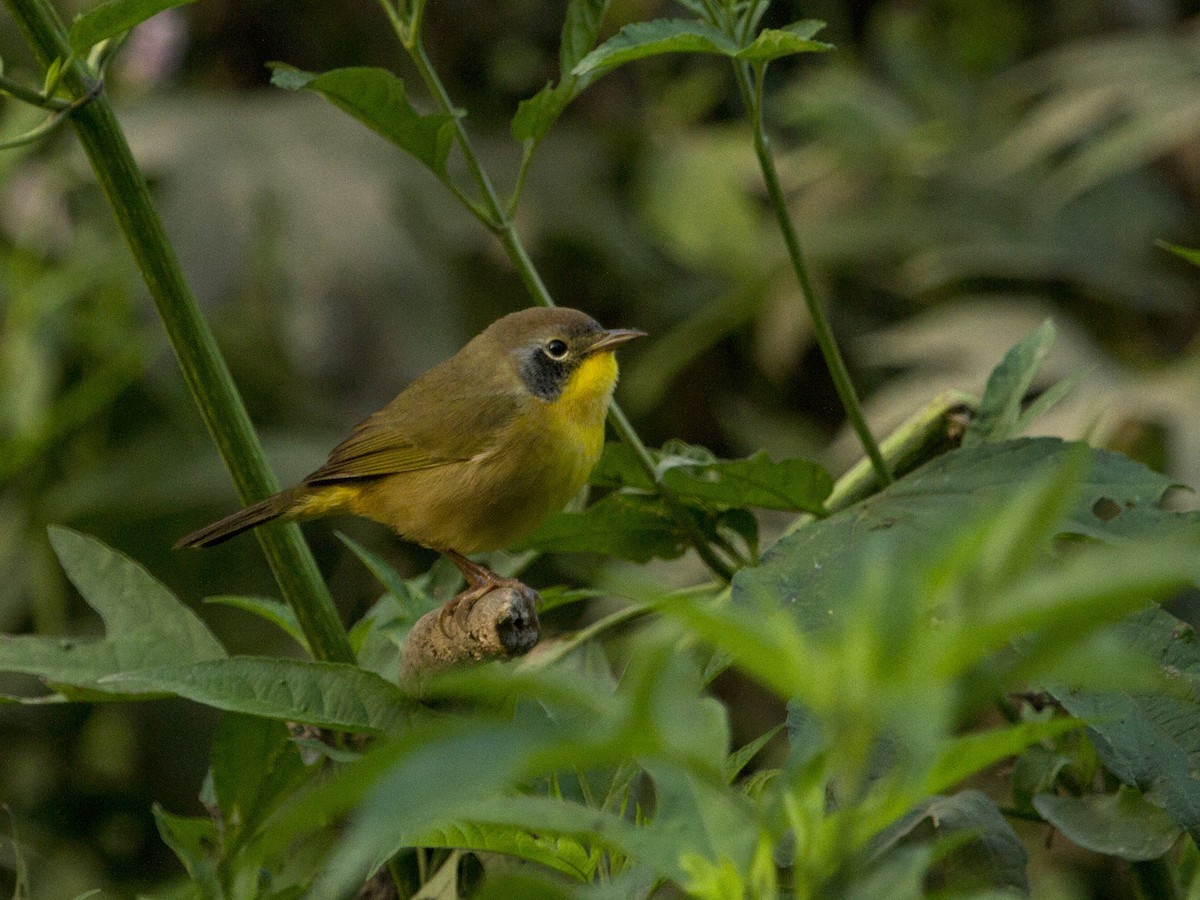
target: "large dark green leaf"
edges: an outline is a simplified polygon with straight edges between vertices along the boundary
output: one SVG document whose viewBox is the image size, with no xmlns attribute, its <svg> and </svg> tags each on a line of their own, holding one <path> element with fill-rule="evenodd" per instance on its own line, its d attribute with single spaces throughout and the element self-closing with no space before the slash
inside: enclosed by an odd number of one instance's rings
<svg viewBox="0 0 1200 900">
<path fill-rule="evenodd" d="M 453 138 L 452 117 L 439 113 L 422 115 L 407 101 L 405 86 L 401 79 L 385 69 L 370 67 L 357 67 L 337 69 L 320 74 L 309 73 L 281 63 L 273 63 L 272 84 L 290 90 L 309 90 L 320 94 L 347 113 L 419 160 L 440 176 L 446 176 L 446 164 Z"/>
<path fill-rule="evenodd" d="M 35 636 L 0 636 L 0 670 L 40 676 L 52 684 L 104 694 L 139 693 L 100 682 L 108 676 L 166 665 L 225 658 L 225 650 L 199 618 L 136 562 L 91 537 L 63 528 L 50 528 L 50 541 L 72 583 L 102 619 L 106 638 L 54 638 Z"/>
<path fill-rule="evenodd" d="M 761 566 L 739 572 L 733 582 L 735 602 L 754 596 L 773 597 L 788 604 L 805 628 L 820 629 L 835 623 L 844 612 L 845 599 L 855 595 L 867 560 L 908 558 L 913 547 L 926 546 L 962 530 L 965 523 L 980 522 L 989 511 L 1005 504 L 1021 486 L 1067 472 L 1072 454 L 1087 453 L 1088 470 L 1079 483 L 1071 509 L 1054 530 L 1102 539 L 1193 530 L 1198 520 L 1196 514 L 1170 514 L 1157 506 L 1172 481 L 1121 455 L 1041 437 L 989 444 L 956 450 L 939 457 L 870 498 L 827 519 L 810 523 L 784 538 L 765 554 Z"/>
<path fill-rule="evenodd" d="M 1196 775 L 1200 751 L 1200 648 L 1193 628 L 1158 608 L 1136 614 L 1119 627 L 1122 637 L 1160 667 L 1177 691 L 1151 694 L 1075 691 L 1054 685 L 1049 689 L 1070 713 L 1089 723 L 1089 734 L 1103 762 L 1126 784 L 1152 795 L 1164 805 L 1173 820 L 1200 841 L 1200 779 Z"/>
<path fill-rule="evenodd" d="M 406 718 L 414 704 L 399 688 L 375 674 L 347 664 L 313 662 L 261 657 L 236 657 L 180 666 L 168 666 L 111 676 L 100 683 L 102 687 L 140 694 L 170 694 L 229 711 L 346 731 L 385 732 L 392 730 Z"/>
<path fill-rule="evenodd" d="M 1170 851 L 1183 832 L 1164 809 L 1149 802 L 1135 789 L 1123 787 L 1111 795 L 1088 794 L 1081 797 L 1044 794 L 1034 797 L 1033 805 L 1040 814 L 1074 843 L 1088 850 L 1130 861 L 1155 860 Z"/>
<path fill-rule="evenodd" d="M 109 0 L 78 16 L 69 31 L 68 38 L 73 53 L 83 55 L 95 44 L 129 30 L 149 18 L 164 10 L 194 2 L 194 0 Z"/>
</svg>

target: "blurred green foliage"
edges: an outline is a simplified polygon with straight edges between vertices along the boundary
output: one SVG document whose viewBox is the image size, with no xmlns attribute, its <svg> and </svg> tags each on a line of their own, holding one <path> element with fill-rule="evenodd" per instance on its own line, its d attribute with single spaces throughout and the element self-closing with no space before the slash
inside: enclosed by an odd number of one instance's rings
<svg viewBox="0 0 1200 900">
<path fill-rule="evenodd" d="M 286 819 L 318 859 L 329 837 L 309 834 L 313 815 L 338 814 L 369 789 L 352 834 L 331 857 L 347 879 L 403 837 L 422 846 L 522 852 L 627 896 L 665 877 L 718 897 L 738 884 L 765 892 L 777 865 L 815 882 L 859 866 L 880 885 L 919 887 L 931 857 L 911 835 L 995 826 L 995 804 L 970 789 L 925 801 L 875 840 L 842 840 L 957 782 L 931 774 L 985 697 L 1035 671 L 1044 647 L 957 661 L 947 647 L 993 648 L 967 614 L 971 596 L 1024 590 L 1030 617 L 1058 615 L 1043 556 L 1017 545 L 1032 529 L 1050 545 L 1082 480 L 1069 461 L 1014 498 L 1003 489 L 1028 467 L 969 459 L 971 473 L 999 472 L 994 507 L 968 497 L 962 515 L 1018 559 L 940 538 L 904 561 L 893 546 L 896 494 L 880 496 L 875 521 L 844 514 L 787 539 L 765 565 L 735 582 L 733 608 L 645 596 L 641 576 L 585 556 L 538 560 L 530 580 L 615 584 L 666 614 L 663 622 L 567 656 L 580 679 L 555 692 L 557 674 L 535 671 L 515 687 L 487 672 L 446 687 L 447 697 L 525 694 L 516 714 L 415 731 Z M 772 66 L 767 100 L 782 176 L 820 287 L 882 434 L 947 386 L 979 392 L 1001 355 L 1051 313 L 1060 326 L 1058 347 L 1026 387 L 1036 394 L 1072 372 L 1091 372 L 1035 429 L 1123 450 L 1188 484 L 1200 484 L 1200 389 L 1195 271 L 1154 245 L 1155 239 L 1196 246 L 1199 45 L 1192 3 L 998 0 L 827 1 L 774 8 L 766 25 L 821 17 L 837 53 Z M 305 474 L 348 427 L 493 318 L 529 301 L 506 261 L 421 168 L 314 98 L 267 91 L 267 61 L 282 59 L 308 70 L 380 64 L 416 83 L 373 4 L 198 2 L 130 39 L 110 86 L 181 257 L 285 482 Z M 544 138 L 526 183 L 518 222 L 555 297 L 612 324 L 646 327 L 655 342 L 629 358 L 619 395 L 653 445 L 677 438 L 732 456 L 811 457 L 840 472 L 857 456 L 813 344 L 759 180 L 735 92 L 716 60 L 675 56 L 621 69 L 587 90 Z M 234 504 L 234 494 L 195 416 L 110 219 L 69 139 L 0 155 L 0 631 L 52 636 L 100 633 L 99 620 L 66 582 L 45 533 L 52 522 L 85 530 L 140 562 L 190 607 L 208 596 L 273 593 L 252 541 L 201 556 L 168 552 L 176 536 Z M 0 799 L 12 808 L 21 850 L 0 841 L 0 867 L 27 858 L 37 897 L 68 897 L 95 886 L 122 897 L 179 873 L 160 832 L 200 880 L 253 871 L 273 849 L 255 844 L 255 832 L 303 775 L 282 728 L 238 713 L 220 720 L 178 699 L 139 704 L 0 709 Z M 522 153 L 507 131 L 516 104 L 558 77 L 559 15 L 533 3 L 430 3 L 425 38 L 491 169 L 515 179 Z M 1012 805 L 1100 852 L 1073 829 L 1101 804 L 1171 844 L 1189 783 L 1147 810 L 1145 773 L 1126 768 L 1024 703 L 978 761 L 1021 751 Z M 308 530 L 347 621 L 363 620 L 363 667 L 389 675 L 404 622 L 369 570 L 333 536 L 337 526 L 407 577 L 429 566 L 430 556 L 358 522 Z M 734 611 L 806 541 L 855 546 L 807 597 L 845 597 L 847 618 L 817 637 L 777 610 L 762 610 L 755 636 Z M 734 720 L 703 693 L 707 677 L 733 660 L 792 704 L 789 751 L 775 738 L 737 789 L 723 789 L 732 750 L 768 733 L 774 719 Z M 1149 679 L 1106 634 L 1090 631 L 1143 596 L 1143 585 L 1072 621 L 1102 689 L 1131 692 Z M 202 617 L 230 653 L 293 654 L 295 643 L 243 606 L 205 606 Z M 1029 870 L 1065 869 L 1074 883 L 1062 896 L 1118 896 L 1094 863 L 1054 855 Z M 203 849 L 216 827 L 195 795 L 211 763 L 205 804 L 229 822 L 219 876 Z M 945 885 L 972 870 L 972 840 L 961 836 L 937 854 Z M 1075 565 L 1109 577 L 1137 567 L 1135 550 L 1113 559 L 1084 548 Z M 36 82 L 6 18 L 0 42 L 7 73 Z M 607 28 L 678 11 L 627 1 L 613 6 Z M 670 588 L 693 583 L 699 568 L 690 557 L 652 572 Z M 590 620 L 584 603 L 568 603 L 547 617 L 563 633 Z M 1022 845 L 1004 841 L 988 850 L 1012 884 Z M 478 794 L 516 785 L 531 805 L 489 806 Z M 867 825 L 826 810 L 826 790 L 854 800 Z M 253 752 L 274 760 L 260 785 L 238 780 Z M 1169 573 L 1176 546 L 1143 548 L 1146 568 Z M 750 706 L 763 690 L 729 679 L 729 707 Z M 8 102 L 0 133 L 17 135 L 33 122 Z M 1082 813 L 1059 788 L 1095 783 Z M 944 630 L 931 636 L 912 624 L 936 606 Z M 434 855 L 450 879 L 468 870 L 461 855 Z M 754 529 L 772 542 L 783 520 L 761 514 Z M 604 730 L 646 743 L 615 748 L 595 736 Z M 310 875 L 296 858 L 293 871 L 271 870 L 281 885 Z M 1057 676 L 1076 679 L 1086 667 L 1068 653 Z M 721 649 L 707 673 L 697 634 Z M 531 734 L 572 754 L 543 759 Z M 809 733 L 813 710 L 840 731 Z M 437 778 L 421 783 L 421 760 L 439 762 Z M 396 803 L 402 789 L 442 803 Z M 955 676 L 926 669 L 935 649 Z M 567 798 L 553 815 L 533 794 Z"/>
</svg>

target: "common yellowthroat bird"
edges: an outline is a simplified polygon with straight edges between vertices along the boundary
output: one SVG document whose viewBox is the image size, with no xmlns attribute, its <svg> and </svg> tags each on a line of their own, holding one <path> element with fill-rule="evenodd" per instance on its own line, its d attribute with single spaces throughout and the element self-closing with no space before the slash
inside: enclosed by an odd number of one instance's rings
<svg viewBox="0 0 1200 900">
<path fill-rule="evenodd" d="M 318 469 L 296 485 L 183 537 L 175 547 L 209 547 L 271 520 L 302 520 L 346 511 L 383 523 L 404 537 L 445 554 L 461 570 L 468 587 L 443 610 L 465 608 L 496 587 L 525 587 L 468 559 L 466 554 L 501 549 L 524 537 L 576 495 L 587 480 L 602 451 L 605 418 L 618 377 L 615 348 L 645 333 L 634 329 L 605 329 L 581 311 L 561 307 L 525 309 L 497 320 L 453 356 L 422 375 L 382 409 L 362 421 Z"/>
</svg>

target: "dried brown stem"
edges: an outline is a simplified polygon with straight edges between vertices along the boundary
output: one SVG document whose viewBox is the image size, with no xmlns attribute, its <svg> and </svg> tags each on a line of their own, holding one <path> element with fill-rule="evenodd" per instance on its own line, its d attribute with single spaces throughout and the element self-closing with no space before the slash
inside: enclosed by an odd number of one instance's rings
<svg viewBox="0 0 1200 900">
<path fill-rule="evenodd" d="M 418 688 L 422 678 L 464 662 L 478 662 L 516 657 L 524 654 L 537 644 L 540 634 L 536 607 L 540 597 L 530 588 L 503 587 L 491 591 L 466 608 L 444 617 L 441 609 L 432 610 L 415 623 L 405 642 L 402 663 L 401 680 L 407 687 Z"/>
</svg>

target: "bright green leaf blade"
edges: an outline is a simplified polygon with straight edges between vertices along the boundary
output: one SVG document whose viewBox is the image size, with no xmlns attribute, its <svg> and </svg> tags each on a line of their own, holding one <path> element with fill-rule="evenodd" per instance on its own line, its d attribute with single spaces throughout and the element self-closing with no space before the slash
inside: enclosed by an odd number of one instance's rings
<svg viewBox="0 0 1200 900">
<path fill-rule="evenodd" d="M 952 671 L 991 649 L 997 649 L 1016 636 L 1039 629 L 1037 640 L 1074 643 L 1085 633 L 1113 622 L 1200 579 L 1200 561 L 1195 540 L 1171 536 L 1159 542 L 1144 541 L 1082 549 L 1053 570 L 1023 580 L 963 630 L 962 639 L 946 653 Z"/>
<path fill-rule="evenodd" d="M 68 38 L 72 52 L 83 57 L 93 45 L 127 31 L 158 13 L 170 8 L 185 5 L 195 0 L 108 0 L 76 18 L 69 31 Z"/>
<path fill-rule="evenodd" d="M 374 131 L 412 155 L 441 177 L 446 176 L 446 164 L 453 138 L 451 116 L 439 113 L 422 115 L 408 102 L 403 81 L 387 70 L 371 67 L 357 67 L 337 69 L 320 74 L 309 73 L 281 63 L 272 63 L 272 84 L 290 90 L 309 90 L 319 93 L 335 105 Z"/>
<path fill-rule="evenodd" d="M 590 877 L 589 867 L 595 867 L 596 849 L 615 850 L 627 855 L 634 853 L 639 840 L 639 831 L 628 820 L 609 812 L 561 798 L 522 795 L 484 799 L 469 805 L 462 821 L 481 829 L 510 829 L 515 832 L 527 832 L 536 842 L 533 853 L 542 854 L 560 839 L 567 838 L 574 842 L 570 858 L 560 860 L 558 864 L 541 860 L 545 864 L 578 877 Z M 462 822 L 438 826 L 422 833 L 416 842 L 421 846 L 452 846 L 479 849 L 472 843 L 454 843 L 450 833 L 464 829 Z M 535 857 L 509 850 L 505 852 L 531 859 Z M 594 849 L 578 854 L 585 845 L 592 845 Z M 495 836 L 476 835 L 489 840 L 497 840 Z"/>
<path fill-rule="evenodd" d="M 1195 760 L 1200 757 L 1200 645 L 1192 628 L 1161 609 L 1149 609 L 1129 618 L 1119 629 L 1121 635 L 1161 669 L 1182 694 L 1071 691 L 1065 687 L 1050 685 L 1050 692 L 1071 714 L 1087 722 L 1090 737 L 1101 759 L 1125 784 L 1154 792 L 1176 823 L 1200 840 L 1200 781 L 1195 778 Z"/>
<path fill-rule="evenodd" d="M 320 880 L 312 887 L 312 896 L 341 897 L 359 888 L 367 874 L 404 846 L 414 846 L 419 835 L 436 823 L 459 818 L 477 801 L 497 794 L 518 778 L 523 763 L 534 750 L 530 738 L 515 724 L 475 720 L 414 733 L 388 752 L 393 762 L 381 777 L 371 771 L 376 762 L 368 757 L 355 769 L 373 775 L 370 786 L 345 834 L 331 854 Z"/>
<path fill-rule="evenodd" d="M 692 20 L 660 19 L 653 21 L 626 25 L 618 33 L 585 56 L 571 72 L 579 78 L 598 76 L 628 62 L 667 53 L 688 52 L 707 53 L 734 57 L 740 49 L 732 39 L 719 30 L 702 22 Z"/>
<path fill-rule="evenodd" d="M 1189 248 L 1167 242 L 1159 239 L 1156 244 L 1160 247 L 1171 252 L 1195 266 L 1200 266 L 1200 249 Z"/>
<path fill-rule="evenodd" d="M 832 477 L 819 465 L 804 459 L 789 459 L 778 462 L 771 460 L 763 450 L 752 456 L 738 460 L 720 460 L 700 465 L 679 465 L 665 468 L 662 473 L 663 482 L 679 494 L 722 505 L 738 507 L 749 506 L 790 511 L 805 511 L 823 515 L 823 504 L 833 487 Z"/>
<path fill-rule="evenodd" d="M 375 674 L 346 664 L 313 662 L 273 658 L 235 657 L 190 665 L 165 667 L 111 676 L 100 685 L 130 692 L 152 694 L 172 694 L 228 711 L 307 724 L 342 731 L 388 732 L 401 724 L 412 710 L 414 704 L 399 688 Z"/>
<path fill-rule="evenodd" d="M 1050 386 L 1036 397 L 1019 415 L 1015 427 L 1015 433 L 1019 434 L 1026 430 L 1030 424 L 1039 418 L 1082 383 L 1093 369 L 1089 368 L 1077 372 L 1065 378 Z"/>
<path fill-rule="evenodd" d="M 310 649 L 294 611 L 286 604 L 274 598 L 250 596 L 219 595 L 205 598 L 203 603 L 233 607 L 253 614 L 274 624 L 299 643 L 306 651 Z"/>
<path fill-rule="evenodd" d="M 520 816 L 495 815 L 484 821 L 473 810 L 465 820 L 439 826 L 421 833 L 413 842 L 419 846 L 501 853 L 543 865 L 583 882 L 590 881 L 601 859 L 599 849 L 589 849 L 577 838 L 564 833 L 547 819 L 516 823 L 507 820 Z M 575 806 L 567 801 L 518 797 L 505 799 L 490 805 L 501 807 L 515 806 L 527 800 L 548 800 L 539 806 L 544 813 L 554 816 L 563 811 L 556 807 Z M 598 819 L 602 814 L 587 807 L 579 807 L 587 814 Z"/>
<path fill-rule="evenodd" d="M 738 52 L 736 58 L 753 63 L 763 63 L 794 54 L 809 52 L 824 52 L 834 49 L 834 45 L 810 39 L 824 27 L 825 23 L 815 20 L 802 20 L 779 29 L 765 29 L 759 33 L 752 43 Z"/>
<path fill-rule="evenodd" d="M 940 793 L 956 785 L 964 779 L 983 770 L 1005 758 L 1018 755 L 1035 743 L 1082 727 L 1083 723 L 1071 718 L 1059 717 L 1046 721 L 1032 721 L 992 730 L 971 733 L 950 739 L 927 774 L 926 791 L 932 794 Z"/>
<path fill-rule="evenodd" d="M 985 443 L 1015 438 L 1023 399 L 1055 340 L 1056 332 L 1052 322 L 1048 318 L 1038 329 L 1008 351 L 1002 361 L 991 373 L 976 415 L 969 425 L 963 437 L 963 447 L 970 447 Z"/>
<path fill-rule="evenodd" d="M 1137 790 L 1123 786 L 1113 795 L 1089 794 L 1079 797 L 1042 794 L 1033 798 L 1033 805 L 1038 812 L 1075 844 L 1088 850 L 1129 861 L 1143 861 L 1157 859 L 1169 852 L 1183 832 L 1164 809 L 1149 802 Z"/>
<path fill-rule="evenodd" d="M 409 621 L 414 621 L 435 607 L 437 603 L 402 577 L 396 570 L 377 554 L 367 549 L 346 535 L 339 533 L 338 537 L 363 563 L 367 568 L 395 598 L 404 614 L 409 617 Z"/>
<path fill-rule="evenodd" d="M 785 727 L 785 723 L 780 723 L 775 726 L 729 755 L 724 771 L 726 781 L 732 783 L 746 766 L 762 749 L 769 741 Z"/>
<path fill-rule="evenodd" d="M 185 662 L 225 658 L 225 650 L 199 618 L 139 564 L 95 539 L 65 528 L 53 527 L 49 533 L 51 543 L 71 581 L 105 623 L 105 639 L 0 636 L 0 670 L 39 676 L 53 683 L 101 693 L 124 692 L 99 682 L 113 674 Z"/>
</svg>

